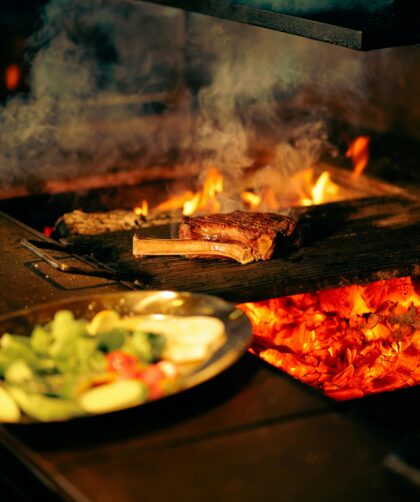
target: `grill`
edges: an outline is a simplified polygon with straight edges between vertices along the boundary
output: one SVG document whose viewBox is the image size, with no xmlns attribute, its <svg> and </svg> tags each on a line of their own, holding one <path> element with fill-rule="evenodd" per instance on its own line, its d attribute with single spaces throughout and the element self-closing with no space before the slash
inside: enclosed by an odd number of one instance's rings
<svg viewBox="0 0 420 502">
<path fill-rule="evenodd" d="M 171 289 L 214 294 L 236 303 L 255 302 L 290 295 L 402 277 L 420 278 L 420 213 L 417 161 L 420 152 L 417 125 L 416 77 L 410 66 L 418 47 L 397 47 L 418 42 L 418 8 L 406 1 L 375 2 L 375 8 L 348 1 L 343 11 L 334 1 L 306 11 L 274 6 L 275 2 L 158 0 L 146 2 L 127 2 L 123 5 L 146 6 L 146 20 L 162 20 L 178 34 L 175 90 L 169 72 L 159 84 L 171 89 L 148 89 L 139 97 L 130 89 L 121 95 L 107 90 L 109 72 L 101 71 L 99 90 L 86 101 L 77 102 L 76 111 L 84 110 L 81 124 L 102 155 L 82 144 L 81 151 L 53 149 L 53 156 L 44 156 L 53 134 L 28 142 L 40 171 L 18 150 L 23 167 L 0 193 L 0 242 L 3 252 L 0 277 L 0 314 L 55 299 L 133 289 Z M 192 474 L 190 493 L 194 500 L 207 494 L 257 499 L 262 493 L 275 498 L 282 484 L 286 498 L 310 497 L 322 500 L 342 496 L 344 484 L 352 495 L 362 498 L 411 496 L 413 488 L 399 484 L 389 487 L 389 471 L 410 473 L 418 439 L 418 386 L 338 404 L 248 354 L 240 363 L 213 382 L 166 403 L 153 403 L 151 408 L 85 422 L 25 429 L 11 426 L 0 429 L 9 488 L 20 493 L 19 480 L 26 477 L 32 494 L 57 494 L 68 498 L 127 497 L 137 492 L 140 478 L 144 494 L 185 498 L 185 469 Z M 280 47 L 293 34 L 314 40 L 294 39 L 304 60 L 321 50 L 323 64 L 334 66 L 348 50 L 333 45 L 364 51 L 390 47 L 385 52 L 355 53 L 347 62 L 366 72 L 366 109 L 353 110 L 354 94 L 334 90 L 328 81 L 304 79 L 303 85 L 270 89 L 275 117 L 282 116 L 280 141 L 275 127 L 257 109 L 259 94 L 234 103 L 233 111 L 249 126 L 250 159 L 241 173 L 248 181 L 267 164 L 277 165 L 276 148 L 280 142 L 297 150 L 301 122 L 314 123 L 313 109 L 328 108 L 327 121 L 336 148 L 329 148 L 313 166 L 317 176 L 326 169 L 350 198 L 305 207 L 298 203 L 293 211 L 299 219 L 300 242 L 280 258 L 243 266 L 229 261 L 168 257 L 132 258 L 132 230 L 54 239 L 44 233 L 64 213 L 81 208 L 87 211 L 122 209 L 129 211 L 144 198 L 157 205 L 182 189 L 195 189 L 207 157 L 226 162 L 226 156 L 214 154 L 207 144 L 197 152 L 183 134 L 200 128 L 201 90 L 211 85 L 212 51 L 206 65 L 197 64 L 197 34 L 209 23 L 213 28 L 208 39 L 237 30 L 233 43 L 260 29 Z M 350 141 L 359 134 L 370 136 L 371 159 L 366 173 L 355 179 L 345 152 Z M 124 137 L 147 124 L 146 138 L 157 139 L 162 126 L 165 148 L 156 157 Z M 176 235 L 179 213 L 171 222 L 137 229 L 141 236 L 167 238 Z M 102 48 L 98 56 L 107 69 L 118 66 L 100 22 L 94 39 Z M 384 71 L 374 54 L 383 55 L 383 63 L 398 62 L 401 78 L 379 85 L 374 71 Z M 166 466 L 162 451 L 171 460 L 161 487 L 144 474 L 144 457 L 154 475 Z M 103 143 L 115 134 L 123 144 L 114 161 L 107 158 Z M 89 37 L 78 24 L 71 36 L 93 48 Z M 290 479 L 289 463 L 305 474 L 307 483 Z M 331 480 L 330 471 L 338 465 L 337 480 Z M 74 125 L 65 123 L 64 138 Z M 147 28 L 141 23 L 134 27 L 140 33 Z M 330 90 L 322 94 L 322 83 Z M 215 123 L 224 134 L 223 123 Z M 315 440 L 313 430 L 322 431 Z M 226 441 L 233 450 L 226 453 Z"/>
</svg>

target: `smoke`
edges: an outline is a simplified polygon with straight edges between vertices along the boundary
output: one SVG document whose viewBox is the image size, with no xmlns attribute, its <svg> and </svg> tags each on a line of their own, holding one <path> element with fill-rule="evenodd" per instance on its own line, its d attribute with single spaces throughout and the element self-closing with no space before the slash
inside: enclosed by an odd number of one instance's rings
<svg viewBox="0 0 420 502">
<path fill-rule="evenodd" d="M 328 129 L 331 116 L 339 116 L 345 122 L 369 128 L 387 128 L 389 119 L 385 115 L 389 95 L 400 118 L 398 124 L 407 123 L 407 99 L 404 93 L 410 85 L 408 67 L 401 62 L 401 76 L 397 81 L 388 70 L 399 58 L 399 52 L 363 53 L 282 33 L 199 15 L 191 15 L 187 42 L 180 11 L 142 3 L 116 0 L 52 0 L 45 9 L 42 27 L 27 43 L 32 65 L 30 95 L 13 97 L 0 111 L 0 180 L 3 187 L 23 183 L 42 184 L 43 180 L 70 178 L 88 173 L 100 174 L 119 168 L 129 168 L 167 160 L 171 151 L 177 149 L 185 152 L 184 161 L 190 160 L 203 165 L 216 164 L 234 185 L 247 169 L 257 164 L 268 167 L 263 171 L 270 181 L 274 175 L 282 182 L 296 170 L 310 166 L 329 148 Z M 385 1 L 345 2 L 316 0 L 290 3 L 298 14 L 299 9 L 356 6 L 372 9 L 392 2 Z M 190 103 L 176 97 L 185 93 L 184 76 L 191 90 Z M 258 2 L 253 3 L 280 8 L 287 2 Z M 404 90 L 398 103 L 395 98 L 397 84 Z M 408 113 L 418 124 L 417 106 Z M 410 56 L 415 62 L 417 53 Z"/>
<path fill-rule="evenodd" d="M 196 132 L 193 137 L 195 150 L 209 163 L 216 164 L 226 175 L 234 180 L 242 176 L 244 168 L 252 166 L 256 158 L 261 157 L 285 177 L 316 162 L 323 151 L 330 146 L 328 142 L 328 97 L 333 93 L 340 95 L 341 107 L 347 107 L 355 97 L 362 101 L 366 100 L 364 60 L 356 57 L 352 51 L 272 31 L 209 18 L 197 15 L 192 19 L 191 43 L 196 46 L 193 53 L 199 55 L 192 63 L 196 74 L 203 67 L 202 58 L 206 55 L 204 68 L 210 74 L 209 83 L 201 88 L 198 94 L 198 119 Z"/>
<path fill-rule="evenodd" d="M 50 179 L 76 176 L 89 170 L 99 174 L 113 168 L 124 158 L 140 158 L 146 164 L 150 156 L 158 156 L 178 142 L 181 132 L 169 126 L 164 113 L 156 114 L 152 121 L 147 112 L 155 112 L 153 103 L 162 101 L 162 94 L 176 91 L 181 42 L 177 18 L 172 11 L 159 11 L 159 18 L 151 7 L 143 4 L 108 0 L 52 0 L 45 9 L 41 29 L 26 43 L 32 64 L 30 79 L 31 92 L 29 96 L 18 96 L 10 100 L 0 111 L 0 172 L 3 186 Z"/>
</svg>

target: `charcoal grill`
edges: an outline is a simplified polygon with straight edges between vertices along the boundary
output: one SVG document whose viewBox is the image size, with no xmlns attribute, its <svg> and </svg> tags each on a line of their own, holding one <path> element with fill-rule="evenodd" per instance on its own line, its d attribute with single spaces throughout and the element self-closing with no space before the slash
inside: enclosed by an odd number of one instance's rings
<svg viewBox="0 0 420 502">
<path fill-rule="evenodd" d="M 403 494 L 409 500 L 412 492 L 391 484 L 381 461 L 391 451 L 390 463 L 404 459 L 404 450 L 396 450 L 404 437 L 412 446 L 418 438 L 418 387 L 338 405 L 248 356 L 236 367 L 201 391 L 181 397 L 176 406 L 158 406 L 145 415 L 137 412 L 107 420 L 50 429 L 21 430 L 1 428 L 0 465 L 15 496 L 24 478 L 31 496 L 77 499 L 100 497 L 124 498 L 138 492 L 140 479 L 143 497 L 185 499 L 185 472 L 192 473 L 188 488 L 192 497 L 232 497 L 257 500 L 264 494 L 274 499 L 281 492 L 285 499 L 307 498 L 322 500 L 343 497 L 343 485 L 349 498 L 392 499 Z M 4 314 L 50 300 L 131 289 L 175 289 L 216 294 L 235 302 L 254 301 L 273 297 L 395 277 L 420 275 L 420 203 L 414 186 L 402 188 L 371 180 L 369 193 L 354 199 L 299 210 L 303 243 L 277 260 L 245 266 L 224 261 L 151 258 L 139 261 L 131 256 L 132 231 L 69 239 L 59 245 L 41 232 L 42 226 L 102 190 L 106 183 L 99 174 L 91 184 L 101 189 L 80 193 L 78 180 L 62 185 L 52 182 L 37 186 L 33 196 L 25 186 L 10 192 L 0 204 L 0 242 L 3 252 L 0 267 L 0 314 Z M 405 0 L 389 2 L 387 8 L 368 16 L 352 11 L 340 16 L 335 10 L 300 15 L 257 7 L 255 2 L 172 0 L 149 1 L 155 3 L 289 33 L 360 50 L 418 43 L 418 7 Z M 144 230 L 145 235 L 167 237 L 175 231 L 173 225 Z M 137 181 L 154 181 L 142 171 L 134 175 Z M 102 206 L 104 198 L 93 198 Z M 111 176 L 111 184 L 121 176 Z M 146 461 L 148 476 L 143 475 Z M 165 483 L 155 483 L 164 476 Z M 50 264 L 43 258 L 47 252 Z"/>
</svg>

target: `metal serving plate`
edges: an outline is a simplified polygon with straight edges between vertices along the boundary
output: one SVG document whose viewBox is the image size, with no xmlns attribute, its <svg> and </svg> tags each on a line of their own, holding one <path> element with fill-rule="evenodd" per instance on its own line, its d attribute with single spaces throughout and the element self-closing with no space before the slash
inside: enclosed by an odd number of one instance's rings
<svg viewBox="0 0 420 502">
<path fill-rule="evenodd" d="M 237 361 L 249 346 L 252 336 L 251 324 L 245 314 L 233 305 L 219 298 L 206 295 L 182 292 L 164 291 L 141 291 L 104 294 L 98 294 L 72 299 L 58 301 L 40 305 L 0 317 L 0 336 L 6 332 L 29 336 L 35 324 L 43 324 L 49 322 L 57 311 L 63 309 L 71 310 L 76 318 L 92 319 L 97 312 L 106 309 L 112 309 L 124 316 L 143 314 L 158 314 L 182 316 L 201 315 L 206 315 L 218 318 L 224 323 L 226 335 L 226 342 L 205 361 L 193 368 L 187 374 L 183 375 L 177 393 L 197 385 L 208 380 L 217 375 Z M 37 423 L 34 419 L 23 415 L 20 423 Z M 147 402 L 136 406 L 145 406 Z M 86 418 L 93 415 L 87 415 L 80 418 Z"/>
</svg>

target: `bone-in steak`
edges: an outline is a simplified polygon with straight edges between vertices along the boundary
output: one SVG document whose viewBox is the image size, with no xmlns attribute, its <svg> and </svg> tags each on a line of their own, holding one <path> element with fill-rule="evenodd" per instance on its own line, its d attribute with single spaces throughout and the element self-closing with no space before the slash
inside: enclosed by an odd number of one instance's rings
<svg viewBox="0 0 420 502">
<path fill-rule="evenodd" d="M 296 221 L 290 217 L 273 213 L 235 211 L 231 213 L 214 214 L 195 217 L 184 216 L 181 223 L 179 233 L 180 239 L 207 240 L 221 242 L 239 243 L 251 250 L 252 255 L 255 260 L 267 260 L 271 258 L 277 245 L 281 245 L 281 241 L 290 240 L 296 226 Z"/>
</svg>

